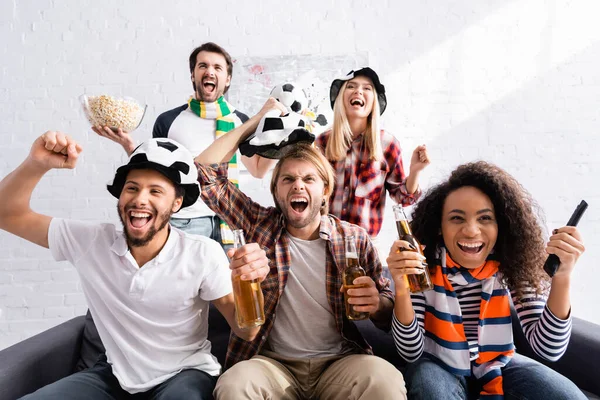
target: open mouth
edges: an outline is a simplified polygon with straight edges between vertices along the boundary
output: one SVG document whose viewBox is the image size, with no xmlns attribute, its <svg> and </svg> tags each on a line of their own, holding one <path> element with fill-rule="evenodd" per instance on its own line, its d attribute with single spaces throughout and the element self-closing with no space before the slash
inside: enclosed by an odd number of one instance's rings
<svg viewBox="0 0 600 400">
<path fill-rule="evenodd" d="M 145 227 L 152 219 L 152 215 L 148 213 L 144 212 L 129 211 L 129 220 L 132 227 L 136 229 L 141 229 Z"/>
<path fill-rule="evenodd" d="M 299 213 L 301 213 L 306 209 L 308 205 L 308 201 L 305 199 L 292 199 L 291 202 L 291 206 L 293 210 Z"/>
<path fill-rule="evenodd" d="M 482 251 L 484 247 L 484 243 L 480 242 L 474 243 L 469 243 L 466 242 L 462 243 L 457 243 L 458 247 L 464 252 L 470 254 L 477 254 Z"/>
<path fill-rule="evenodd" d="M 209 93 L 211 93 L 215 90 L 216 86 L 216 83 L 211 81 L 204 81 L 202 85 L 205 91 Z"/>
<path fill-rule="evenodd" d="M 364 102 L 360 99 L 356 98 L 350 101 L 351 106 L 360 106 L 360 107 L 364 106 Z"/>
</svg>

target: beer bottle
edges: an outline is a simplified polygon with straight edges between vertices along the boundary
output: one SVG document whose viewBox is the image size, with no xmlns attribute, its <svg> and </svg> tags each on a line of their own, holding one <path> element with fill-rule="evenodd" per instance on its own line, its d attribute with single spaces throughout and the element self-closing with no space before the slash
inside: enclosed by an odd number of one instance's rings
<svg viewBox="0 0 600 400">
<path fill-rule="evenodd" d="M 366 275 L 365 271 L 359 264 L 355 241 L 354 236 L 347 236 L 345 239 L 345 249 L 346 267 L 343 272 L 342 276 L 343 284 L 344 301 L 346 310 L 346 315 L 349 320 L 363 320 L 369 318 L 369 313 L 356 311 L 354 310 L 353 305 L 348 302 L 350 297 L 347 293 L 347 289 L 354 289 L 364 287 L 366 285 L 356 285 L 353 283 L 354 279 Z"/>
<path fill-rule="evenodd" d="M 250 280 L 242 280 L 238 274 L 233 279 L 233 285 L 234 301 L 236 313 L 237 323 L 240 328 L 247 328 L 261 325 L 265 322 L 264 309 L 264 299 L 259 280 L 258 279 Z M 237 249 L 246 244 L 243 231 L 244 230 L 234 230 L 234 248 Z"/>
<path fill-rule="evenodd" d="M 419 252 L 422 256 L 423 254 L 420 244 L 413 235 L 407 218 L 401 205 L 395 205 L 393 207 L 399 239 L 408 242 L 414 246 L 416 250 L 410 249 L 408 250 Z M 413 293 L 421 292 L 433 289 L 433 286 L 427 264 L 423 262 L 425 272 L 421 274 L 416 274 L 406 275 L 410 292 Z"/>
</svg>

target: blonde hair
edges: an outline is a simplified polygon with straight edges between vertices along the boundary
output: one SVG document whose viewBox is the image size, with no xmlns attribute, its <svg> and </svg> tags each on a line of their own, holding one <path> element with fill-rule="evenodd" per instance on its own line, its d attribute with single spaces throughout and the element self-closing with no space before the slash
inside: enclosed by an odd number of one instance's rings
<svg viewBox="0 0 600 400">
<path fill-rule="evenodd" d="M 348 80 L 342 85 L 334 103 L 334 117 L 332 130 L 325 152 L 327 159 L 333 161 L 339 161 L 345 159 L 348 149 L 353 141 L 353 136 L 346 113 L 346 109 L 343 99 L 343 94 L 347 86 Z M 383 160 L 383 155 L 379 127 L 380 109 L 377 92 L 373 86 L 373 107 L 371 112 L 367 119 L 367 125 L 362 139 L 368 152 L 370 160 Z"/>
<path fill-rule="evenodd" d="M 306 143 L 300 143 L 294 146 L 279 159 L 273 170 L 270 188 L 276 208 L 281 211 L 276 196 L 276 185 L 279 178 L 282 166 L 286 160 L 299 160 L 307 162 L 314 166 L 324 183 L 324 192 L 326 196 L 320 210 L 321 215 L 326 215 L 329 211 L 329 202 L 327 197 L 333 193 L 334 183 L 334 174 L 333 169 L 330 163 L 323 155 L 320 150 Z"/>
</svg>

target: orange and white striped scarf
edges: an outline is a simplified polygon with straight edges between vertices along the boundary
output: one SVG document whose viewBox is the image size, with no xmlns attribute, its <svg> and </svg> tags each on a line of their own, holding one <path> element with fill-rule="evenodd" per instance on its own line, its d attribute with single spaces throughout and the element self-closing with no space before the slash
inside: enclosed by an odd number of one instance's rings
<svg viewBox="0 0 600 400">
<path fill-rule="evenodd" d="M 439 258 L 440 262 L 431 276 L 435 289 L 425 292 L 426 302 L 424 325 L 424 351 L 441 363 L 444 368 L 457 375 L 469 376 L 473 375 L 482 385 L 481 398 L 503 398 L 502 375 L 501 369 L 509 362 L 514 353 L 509 295 L 509 291 L 501 283 L 497 275 L 499 263 L 490 256 L 483 265 L 475 269 L 467 270 L 454 262 L 443 247 Z M 478 332 L 478 357 L 471 363 L 469 347 L 464 330 L 461 307 L 452 285 L 465 285 L 481 280 L 482 286 Z"/>
</svg>

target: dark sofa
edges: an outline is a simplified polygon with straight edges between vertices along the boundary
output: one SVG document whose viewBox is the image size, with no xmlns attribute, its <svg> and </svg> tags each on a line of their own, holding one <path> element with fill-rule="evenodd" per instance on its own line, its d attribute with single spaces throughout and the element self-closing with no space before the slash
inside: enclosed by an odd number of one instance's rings
<svg viewBox="0 0 600 400">
<path fill-rule="evenodd" d="M 32 392 L 45 385 L 92 365 L 102 349 L 93 321 L 89 315 L 77 317 L 8 348 L 0 351 L 0 400 L 12 400 Z M 574 317 L 572 338 L 567 352 L 557 363 L 545 363 L 572 380 L 592 399 L 600 399 L 600 326 Z M 404 362 L 396 353 L 391 336 L 374 327 L 370 321 L 360 321 L 359 326 L 362 333 L 373 347 L 376 354 L 400 368 L 404 367 Z M 212 306 L 209 315 L 209 338 L 212 343 L 213 354 L 223 363 L 229 335 L 229 328 L 225 320 Z M 513 315 L 513 328 L 518 352 L 537 359 L 525 339 L 515 315 Z"/>
</svg>

